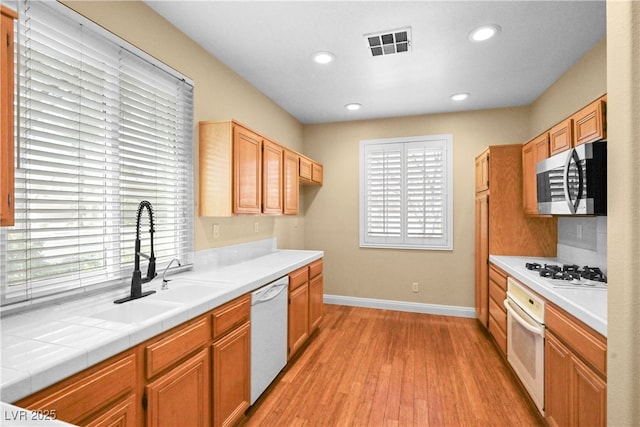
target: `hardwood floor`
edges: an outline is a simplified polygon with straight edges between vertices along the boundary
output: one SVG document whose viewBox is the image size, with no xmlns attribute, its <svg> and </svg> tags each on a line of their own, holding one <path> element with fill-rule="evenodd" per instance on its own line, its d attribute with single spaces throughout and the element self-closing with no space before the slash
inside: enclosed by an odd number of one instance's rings
<svg viewBox="0 0 640 427">
<path fill-rule="evenodd" d="M 241 424 L 245 427 L 262 426 L 544 426 L 542 419 L 519 386 L 487 334 L 483 332 L 475 319 L 449 317 L 332 305 L 324 305 L 324 316 L 319 332 L 249 411 Z"/>
</svg>

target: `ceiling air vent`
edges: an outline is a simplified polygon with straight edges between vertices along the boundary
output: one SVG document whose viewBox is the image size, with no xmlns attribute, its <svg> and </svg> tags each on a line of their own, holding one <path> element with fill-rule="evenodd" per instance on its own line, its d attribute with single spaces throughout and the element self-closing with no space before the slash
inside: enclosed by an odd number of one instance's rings
<svg viewBox="0 0 640 427">
<path fill-rule="evenodd" d="M 368 48 L 372 56 L 381 56 L 411 51 L 410 50 L 411 44 L 411 28 L 409 27 L 399 29 L 386 31 L 382 32 L 366 34 L 364 36 L 366 40 Z"/>
</svg>

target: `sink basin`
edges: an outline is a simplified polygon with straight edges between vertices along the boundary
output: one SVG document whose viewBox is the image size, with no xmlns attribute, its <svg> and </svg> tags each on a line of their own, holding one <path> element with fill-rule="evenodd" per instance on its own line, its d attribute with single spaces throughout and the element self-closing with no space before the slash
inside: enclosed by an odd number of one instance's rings
<svg viewBox="0 0 640 427">
<path fill-rule="evenodd" d="M 166 290 L 160 290 L 151 297 L 155 300 L 184 303 L 192 303 L 204 299 L 211 298 L 215 296 L 223 294 L 228 290 L 223 287 L 219 287 L 202 285 L 176 285 L 172 283 L 170 289 Z"/>
<path fill-rule="evenodd" d="M 125 323 L 138 323 L 148 321 L 153 318 L 164 314 L 179 307 L 179 304 L 173 304 L 162 301 L 157 301 L 140 299 L 113 306 L 107 309 L 90 315 L 89 317 L 110 321 Z"/>
</svg>

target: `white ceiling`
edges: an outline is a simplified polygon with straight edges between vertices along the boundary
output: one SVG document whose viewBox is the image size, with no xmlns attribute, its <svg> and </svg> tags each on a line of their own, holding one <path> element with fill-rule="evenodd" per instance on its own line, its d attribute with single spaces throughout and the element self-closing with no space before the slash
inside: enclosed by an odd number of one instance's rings
<svg viewBox="0 0 640 427">
<path fill-rule="evenodd" d="M 283 1 L 167 1 L 145 0 L 148 5 L 304 124 L 528 105 L 605 36 L 605 1 L 415 1 Z M 364 34 L 411 26 L 412 40 L 410 52 L 386 56 L 373 57 L 368 50 Z M 502 28 L 497 37 L 483 43 L 471 42 L 468 37 L 471 30 L 483 24 L 497 24 Z M 335 54 L 335 62 L 322 66 L 314 63 L 311 56 L 318 51 L 329 51 Z M 466 101 L 455 103 L 448 98 L 455 92 L 468 92 L 472 95 Z M 345 110 L 344 105 L 351 102 L 362 103 L 362 109 L 354 112 Z"/>
</svg>

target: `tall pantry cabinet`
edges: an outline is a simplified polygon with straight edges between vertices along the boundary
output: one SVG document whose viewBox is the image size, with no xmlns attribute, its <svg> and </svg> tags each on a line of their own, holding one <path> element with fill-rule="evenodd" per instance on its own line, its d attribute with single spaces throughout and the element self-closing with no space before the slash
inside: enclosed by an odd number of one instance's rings
<svg viewBox="0 0 640 427">
<path fill-rule="evenodd" d="M 475 296 L 476 314 L 481 324 L 487 329 L 492 321 L 489 312 L 489 255 L 502 255 L 555 257 L 557 241 L 557 219 L 552 217 L 533 217 L 525 215 L 522 204 L 523 196 L 523 183 L 522 144 L 489 146 L 475 160 Z"/>
</svg>

